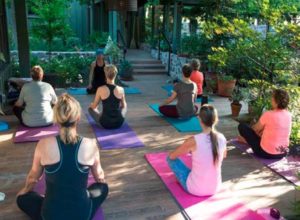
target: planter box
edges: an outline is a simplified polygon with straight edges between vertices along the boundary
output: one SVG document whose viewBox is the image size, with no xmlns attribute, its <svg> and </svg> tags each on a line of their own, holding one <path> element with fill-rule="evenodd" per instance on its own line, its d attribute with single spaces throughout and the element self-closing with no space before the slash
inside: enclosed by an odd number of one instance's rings
<svg viewBox="0 0 300 220">
<path fill-rule="evenodd" d="M 230 97 L 232 93 L 236 83 L 236 80 L 223 81 L 223 80 L 218 79 L 218 95 L 221 96 L 226 97 Z"/>
</svg>

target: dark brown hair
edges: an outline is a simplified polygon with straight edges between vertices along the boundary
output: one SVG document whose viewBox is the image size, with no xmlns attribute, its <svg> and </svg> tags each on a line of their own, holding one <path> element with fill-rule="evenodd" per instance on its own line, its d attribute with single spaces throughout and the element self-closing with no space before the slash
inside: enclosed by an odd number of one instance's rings
<svg viewBox="0 0 300 220">
<path fill-rule="evenodd" d="M 289 95 L 285 90 L 281 89 L 275 89 L 274 91 L 273 89 L 273 93 L 272 95 L 277 105 L 277 108 L 280 109 L 286 109 L 288 107 L 289 101 Z"/>
<path fill-rule="evenodd" d="M 210 137 L 212 145 L 212 149 L 213 159 L 214 164 L 216 164 L 217 163 L 219 159 L 218 148 L 218 140 L 216 131 L 214 127 L 218 121 L 218 117 L 216 109 L 211 105 L 206 104 L 202 106 L 200 110 L 199 117 L 204 125 L 211 128 Z"/>
<path fill-rule="evenodd" d="M 191 76 L 192 70 L 191 66 L 189 64 L 185 64 L 182 68 L 182 72 L 185 77 L 189 78 Z"/>
<path fill-rule="evenodd" d="M 199 59 L 192 59 L 190 64 L 193 70 L 200 70 L 201 64 Z"/>
<path fill-rule="evenodd" d="M 35 66 L 33 66 L 31 70 L 31 74 L 32 78 L 34 81 L 38 81 L 42 80 L 44 73 L 44 72 L 41 66 L 37 65 Z"/>
</svg>

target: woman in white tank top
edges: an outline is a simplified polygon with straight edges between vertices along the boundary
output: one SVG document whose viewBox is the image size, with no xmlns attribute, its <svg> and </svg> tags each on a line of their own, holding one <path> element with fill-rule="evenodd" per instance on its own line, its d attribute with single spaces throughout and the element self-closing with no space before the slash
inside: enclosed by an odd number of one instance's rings
<svg viewBox="0 0 300 220">
<path fill-rule="evenodd" d="M 226 139 L 223 134 L 216 132 L 215 127 L 218 120 L 217 110 L 212 105 L 205 105 L 201 107 L 199 115 L 200 123 L 203 131 L 199 134 L 189 138 L 180 146 L 174 151 L 170 153 L 169 157 L 167 159 L 169 166 L 184 189 L 186 191 L 191 194 L 198 196 L 207 196 L 215 194 L 219 189 L 222 183 L 221 172 L 222 159 L 226 157 Z M 188 168 L 178 157 L 192 152 L 192 169 Z"/>
</svg>

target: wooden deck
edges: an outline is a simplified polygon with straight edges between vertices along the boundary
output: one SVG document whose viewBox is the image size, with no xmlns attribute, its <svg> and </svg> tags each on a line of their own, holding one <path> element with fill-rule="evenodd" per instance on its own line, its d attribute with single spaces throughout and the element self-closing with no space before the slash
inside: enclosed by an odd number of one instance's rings
<svg viewBox="0 0 300 220">
<path fill-rule="evenodd" d="M 142 95 L 127 95 L 128 109 L 127 122 L 137 133 L 140 139 L 145 143 L 146 147 L 134 149 L 101 150 L 101 160 L 110 189 L 109 197 L 103 205 L 105 219 L 184 219 L 180 213 L 180 209 L 165 187 L 144 158 L 144 154 L 148 152 L 169 151 L 179 145 L 184 139 L 192 134 L 179 133 L 164 120 L 159 117 L 148 107 L 148 103 L 157 103 L 166 97 L 166 92 L 160 88 L 168 78 L 161 75 L 144 75 L 135 77 L 135 81 L 128 83 L 142 90 Z M 293 186 L 248 156 L 241 154 L 239 150 L 229 146 L 228 158 L 224 161 L 223 170 L 223 183 L 232 190 L 234 195 L 251 208 L 255 209 L 270 206 L 277 208 L 285 215 L 291 215 L 291 203 L 295 198 L 295 192 Z M 15 203 L 15 196 L 18 190 L 23 186 L 26 175 L 30 168 L 35 147 L 35 143 L 17 144 L 12 144 L 12 138 L 15 132 L 17 122 L 14 116 L 1 116 L 0 120 L 7 120 L 13 128 L 8 132 L 0 134 L 0 191 L 6 194 L 5 201 L 0 202 L 0 220 L 24 220 L 28 219 L 17 207 Z M 220 120 L 218 128 L 229 139 L 237 135 L 237 123 L 230 116 L 230 106 L 227 98 L 213 97 L 215 101 L 213 103 L 219 112 Z M 79 134 L 88 137 L 95 137 L 83 113 L 79 128 Z M 93 96 L 77 96 L 84 111 L 86 111 Z"/>
</svg>

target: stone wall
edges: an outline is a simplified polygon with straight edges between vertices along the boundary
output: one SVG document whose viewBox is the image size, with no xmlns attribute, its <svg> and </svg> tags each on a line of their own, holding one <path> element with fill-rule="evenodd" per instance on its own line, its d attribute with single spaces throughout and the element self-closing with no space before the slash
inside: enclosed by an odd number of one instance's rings
<svg viewBox="0 0 300 220">
<path fill-rule="evenodd" d="M 172 79 L 176 79 L 176 78 L 180 79 L 182 78 L 182 74 L 181 70 L 183 65 L 190 62 L 191 59 L 189 58 L 184 57 L 180 57 L 176 54 L 171 53 L 170 70 L 170 77 L 171 75 Z M 160 52 L 160 59 L 162 62 L 162 63 L 166 65 L 167 68 L 168 64 L 168 52 Z M 156 59 L 158 59 L 158 50 L 156 49 L 151 49 L 151 56 Z"/>
</svg>

